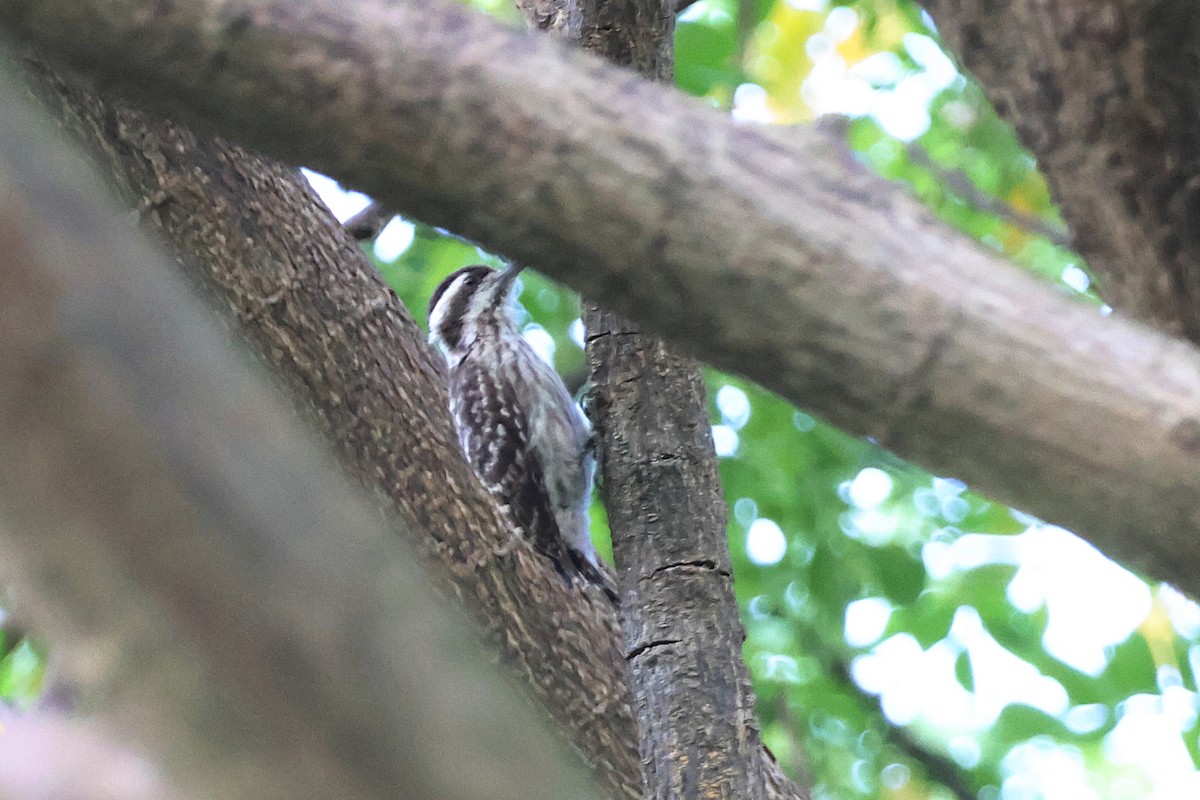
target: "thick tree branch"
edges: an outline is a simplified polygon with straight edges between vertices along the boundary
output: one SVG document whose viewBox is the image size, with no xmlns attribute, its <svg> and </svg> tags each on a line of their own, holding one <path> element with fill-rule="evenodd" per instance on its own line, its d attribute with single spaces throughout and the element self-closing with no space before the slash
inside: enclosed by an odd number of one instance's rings
<svg viewBox="0 0 1200 800">
<path fill-rule="evenodd" d="M 395 539 L 373 506 L 341 478 L 332 459 L 262 376 L 248 369 L 168 264 L 121 219 L 82 160 L 63 150 L 50 124 L 36 117 L 6 75 L 0 73 L 0 441 L 0 566 L 31 621 L 57 649 L 108 724 L 156 755 L 184 796 L 235 798 L 391 798 L 400 790 L 423 799 L 595 797 L 582 775 L 488 665 L 467 622 L 429 590 L 410 549 Z"/>
<path fill-rule="evenodd" d="M 637 796 L 640 785 L 632 712 L 614 616 L 608 601 L 567 590 L 546 561 L 514 542 L 490 496 L 475 479 L 453 437 L 442 375 L 411 316 L 294 170 L 218 141 L 198 138 L 184 128 L 103 102 L 80 85 L 37 70 L 44 95 L 71 134 L 86 143 L 124 194 L 171 245 L 191 276 L 211 291 L 337 450 L 350 472 L 420 524 L 409 543 L 430 555 L 443 583 L 451 587 L 489 635 L 491 645 L 553 717 L 612 795 Z"/>
<path fill-rule="evenodd" d="M 1000 113 L 1014 124 L 1024 143 L 1034 152 L 1075 235 L 1075 246 L 1101 280 L 1098 289 L 1109 305 L 1200 342 L 1200 228 L 1195 222 L 1200 203 L 1200 131 L 1195 112 L 1200 99 L 1200 19 L 1195 4 L 1186 0 L 1139 2 L 1096 0 L 1058 4 L 1027 0 L 993 3 L 980 0 L 928 0 L 941 32 L 985 87 Z"/>
<path fill-rule="evenodd" d="M 326 170 L 408 215 L 444 226 L 561 279 L 599 302 L 647 323 L 720 366 L 752 377 L 849 431 L 868 436 L 935 472 L 956 475 L 989 495 L 1077 530 L 1107 551 L 1200 595 L 1200 539 L 1189 534 L 1200 522 L 1200 359 L 1191 348 L 1119 319 L 1104 319 L 940 224 L 905 193 L 860 169 L 842 144 L 814 129 L 768 130 L 738 126 L 696 102 L 585 57 L 545 37 L 514 32 L 463 8 L 434 0 L 392 3 L 202 0 L 190 4 L 0 0 L 0 28 L 86 70 L 105 85 L 211 125 L 273 153 Z"/>
</svg>

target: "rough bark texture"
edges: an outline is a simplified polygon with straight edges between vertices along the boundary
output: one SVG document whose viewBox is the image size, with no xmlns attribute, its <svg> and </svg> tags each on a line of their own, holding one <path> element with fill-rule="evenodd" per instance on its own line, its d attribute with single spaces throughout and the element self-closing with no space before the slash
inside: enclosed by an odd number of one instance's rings
<svg viewBox="0 0 1200 800">
<path fill-rule="evenodd" d="M 1068 3 L 1015 0 L 1000 3 L 977 0 L 932 0 L 927 3 L 949 45 L 986 88 L 998 111 L 1013 123 L 1024 143 L 1034 152 L 1075 235 L 1075 246 L 1100 280 L 1099 291 L 1113 307 L 1196 341 L 1200 339 L 1200 164 L 1200 16 L 1191 0 L 1090 0 Z"/>
<path fill-rule="evenodd" d="M 577 36 L 573 36 L 584 50 L 602 56 L 612 63 L 632 70 L 640 75 L 658 81 L 671 82 L 674 72 L 674 45 L 675 13 L 667 0 L 571 0 L 581 8 L 580 30 Z"/>
<path fill-rule="evenodd" d="M 614 314 L 587 303 L 585 319 L 590 380 L 590 413 L 598 435 L 600 476 L 620 580 L 626 650 L 637 711 L 646 798 L 761 798 L 767 795 L 763 768 L 778 770 L 760 744 L 752 690 L 741 650 L 745 637 L 733 592 L 724 502 L 708 420 L 700 366 Z M 578 33 L 565 31 L 586 49 L 654 80 L 669 82 L 673 74 L 674 11 L 661 0 L 582 0 Z"/>
<path fill-rule="evenodd" d="M 734 599 L 723 504 L 699 367 L 648 335 L 639 334 L 614 315 L 591 307 L 587 314 L 589 360 L 593 378 L 593 414 L 602 435 L 603 484 L 622 589 L 623 622 L 641 734 L 643 764 L 652 798 L 752 798 L 766 796 L 763 770 L 772 764 L 761 750 L 751 689 L 742 654 L 744 635 Z"/>
<path fill-rule="evenodd" d="M 577 38 L 582 25 L 581 4 L 572 0 L 514 0 L 514 4 L 522 13 L 531 28 L 543 31 L 564 34 L 572 38 Z"/>
<path fill-rule="evenodd" d="M 466 619 L 429 590 L 411 549 L 397 540 L 363 492 L 352 490 L 314 434 L 298 422 L 276 390 L 236 352 L 167 261 L 154 253 L 118 214 L 81 158 L 65 155 L 51 127 L 0 74 L 0 434 L 0 560 L 15 600 L 72 666 L 76 684 L 108 698 L 102 718 L 157 757 L 185 797 L 393 799 L 398 794 L 452 800 L 593 797 L 587 781 L 488 664 Z"/>
<path fill-rule="evenodd" d="M 168 242 L 193 280 L 199 279 L 230 310 L 241 335 L 255 345 L 294 399 L 306 408 L 353 475 L 421 524 L 411 543 L 432 556 L 441 578 L 488 632 L 489 643 L 553 717 L 613 796 L 638 796 L 640 782 L 630 696 L 613 613 L 605 598 L 568 591 L 549 565 L 525 546 L 509 547 L 511 536 L 491 499 L 469 470 L 453 436 L 440 369 L 408 312 L 294 169 L 100 100 L 76 82 L 61 80 L 40 71 L 44 92 L 71 135 L 87 143 L 128 199 Z"/>
<path fill-rule="evenodd" d="M 442 225 L 559 279 L 621 314 L 644 321 L 721 367 L 752 377 L 849 432 L 871 436 L 909 460 L 1076 531 L 1110 554 L 1200 595 L 1200 539 L 1186 534 L 1200 523 L 1200 362 L 1195 351 L 1122 319 L 1104 319 L 942 225 L 903 192 L 860 169 L 842 144 L 817 129 L 775 131 L 735 126 L 718 113 L 538 35 L 516 33 L 463 8 L 438 2 L 329 4 L 311 0 L 198 0 L 189 4 L 0 0 L 0 28 L 161 109 L 173 109 L 286 158 L 328 171 L 414 218 Z"/>
</svg>

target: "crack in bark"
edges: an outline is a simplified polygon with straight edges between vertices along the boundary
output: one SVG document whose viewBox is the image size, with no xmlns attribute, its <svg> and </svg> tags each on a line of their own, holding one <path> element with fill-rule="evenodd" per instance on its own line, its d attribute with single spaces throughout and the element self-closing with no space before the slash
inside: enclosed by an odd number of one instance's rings
<svg viewBox="0 0 1200 800">
<path fill-rule="evenodd" d="M 632 337 L 641 335 L 639 331 L 627 330 L 605 330 L 587 334 L 585 338 L 585 343 L 591 343 L 599 341 L 605 338 Z"/>
<path fill-rule="evenodd" d="M 710 559 L 697 559 L 695 560 L 680 561 L 663 565 L 654 569 L 648 577 L 653 577 L 665 572 L 678 569 L 684 569 L 705 570 L 715 572 L 723 576 L 727 576 L 731 574 L 729 571 L 721 569 L 719 565 L 714 561 Z"/>
<path fill-rule="evenodd" d="M 640 645 L 625 656 L 626 660 L 630 662 L 652 649 L 683 643 L 681 639 L 657 639 Z"/>
</svg>

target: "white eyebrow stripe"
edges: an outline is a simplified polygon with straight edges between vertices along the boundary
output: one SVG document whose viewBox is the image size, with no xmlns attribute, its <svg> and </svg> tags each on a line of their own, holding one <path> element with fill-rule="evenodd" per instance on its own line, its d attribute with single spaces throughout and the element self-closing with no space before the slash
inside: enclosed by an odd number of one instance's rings
<svg viewBox="0 0 1200 800">
<path fill-rule="evenodd" d="M 443 323 L 448 312 L 454 303 L 457 296 L 463 291 L 465 282 L 470 275 L 462 274 L 456 278 L 441 296 L 430 314 L 429 325 L 431 339 L 438 343 L 442 342 L 441 333 Z"/>
</svg>

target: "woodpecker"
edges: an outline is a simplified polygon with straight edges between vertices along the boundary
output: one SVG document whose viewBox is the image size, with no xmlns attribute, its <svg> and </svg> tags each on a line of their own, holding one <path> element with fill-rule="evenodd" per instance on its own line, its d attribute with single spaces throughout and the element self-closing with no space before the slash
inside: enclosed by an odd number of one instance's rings
<svg viewBox="0 0 1200 800">
<path fill-rule="evenodd" d="M 477 475 L 538 552 L 550 558 L 568 584 L 578 576 L 597 584 L 614 604 L 618 596 L 601 568 L 588 532 L 588 510 L 595 463 L 589 444 L 589 424 L 555 370 L 537 355 L 518 330 L 513 287 L 520 268 L 512 265 L 500 272 L 479 264 L 458 269 L 440 283 L 429 302 L 430 337 L 446 357 L 451 412 L 462 449 Z"/>
</svg>

